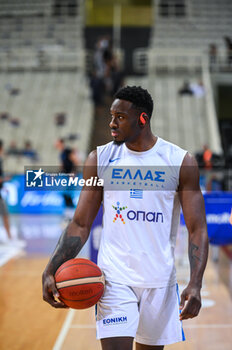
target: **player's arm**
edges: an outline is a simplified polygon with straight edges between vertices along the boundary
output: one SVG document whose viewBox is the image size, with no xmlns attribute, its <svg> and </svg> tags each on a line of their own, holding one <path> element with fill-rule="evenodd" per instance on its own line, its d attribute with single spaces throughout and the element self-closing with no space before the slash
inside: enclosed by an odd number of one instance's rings
<svg viewBox="0 0 232 350">
<path fill-rule="evenodd" d="M 94 187 L 84 187 L 81 192 L 77 207 L 73 219 L 64 231 L 60 238 L 58 243 L 43 274 L 43 299 L 58 309 L 66 306 L 61 302 L 56 300 L 59 295 L 55 285 L 54 275 L 59 266 L 66 261 L 76 257 L 87 240 L 88 238 L 92 223 L 99 209 L 102 199 L 102 188 L 96 186 Z M 84 167 L 83 174 L 83 178 L 86 179 L 97 176 L 97 155 L 95 150 L 89 155 Z"/>
<path fill-rule="evenodd" d="M 181 295 L 181 301 L 180 306 L 181 310 L 180 319 L 183 320 L 197 316 L 201 307 L 201 299 L 200 292 L 202 285 L 202 280 L 207 261 L 208 253 L 208 237 L 205 213 L 204 200 L 199 185 L 199 171 L 197 163 L 194 157 L 189 154 L 187 154 L 184 159 L 180 172 L 179 197 L 181 203 L 185 221 L 188 230 L 189 236 L 188 250 L 190 266 L 190 280 L 187 286 Z"/>
</svg>

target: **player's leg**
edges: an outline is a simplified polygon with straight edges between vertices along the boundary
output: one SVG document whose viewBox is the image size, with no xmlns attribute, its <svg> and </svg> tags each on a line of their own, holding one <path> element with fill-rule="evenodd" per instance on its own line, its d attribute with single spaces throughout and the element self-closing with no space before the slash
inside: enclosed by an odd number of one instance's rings
<svg viewBox="0 0 232 350">
<path fill-rule="evenodd" d="M 104 294 L 98 303 L 96 309 L 96 317 L 97 339 L 101 339 L 102 349 L 105 350 L 132 350 L 134 337 L 135 337 L 139 321 L 138 302 L 137 296 L 130 287 L 123 285 L 106 281 Z"/>
<path fill-rule="evenodd" d="M 136 350 L 163 350 L 164 348 L 164 346 L 153 346 L 141 344 L 136 342 Z"/>
<path fill-rule="evenodd" d="M 155 349 L 162 349 L 166 345 L 178 342 L 185 340 L 181 322 L 179 319 L 179 301 L 177 285 L 172 285 L 172 286 L 161 288 L 144 289 L 141 296 L 139 307 L 139 315 L 140 313 L 139 323 L 135 339 L 136 343 L 138 343 L 136 350 Z"/>
<path fill-rule="evenodd" d="M 132 350 L 133 346 L 133 337 L 115 337 L 111 338 L 107 338 L 101 339 L 101 342 L 102 350 Z"/>
</svg>

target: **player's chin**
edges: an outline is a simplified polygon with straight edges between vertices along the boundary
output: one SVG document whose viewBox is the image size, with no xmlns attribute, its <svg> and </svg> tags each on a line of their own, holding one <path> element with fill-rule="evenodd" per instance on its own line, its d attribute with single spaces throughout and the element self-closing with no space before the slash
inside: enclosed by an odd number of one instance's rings
<svg viewBox="0 0 232 350">
<path fill-rule="evenodd" d="M 125 141 L 123 136 L 117 133 L 117 135 L 111 135 L 113 139 L 114 143 L 119 144 L 124 142 Z"/>
<path fill-rule="evenodd" d="M 123 139 L 113 138 L 113 140 L 114 144 L 119 145 L 120 145 L 126 141 Z"/>
</svg>

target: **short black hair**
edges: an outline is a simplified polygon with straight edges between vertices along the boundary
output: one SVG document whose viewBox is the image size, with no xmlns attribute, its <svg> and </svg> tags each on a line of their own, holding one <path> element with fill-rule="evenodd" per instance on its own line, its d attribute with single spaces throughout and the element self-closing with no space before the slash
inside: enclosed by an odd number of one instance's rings
<svg viewBox="0 0 232 350">
<path fill-rule="evenodd" d="M 151 118 L 153 110 L 153 100 L 151 96 L 147 90 L 142 88 L 141 86 L 127 86 L 122 88 L 115 94 L 114 98 L 116 98 L 132 102 L 133 106 L 133 108 L 137 109 L 141 112 L 145 112 L 148 116 L 150 118 Z"/>
<path fill-rule="evenodd" d="M 0 139 L 0 148 L 3 148 L 3 140 Z"/>
</svg>

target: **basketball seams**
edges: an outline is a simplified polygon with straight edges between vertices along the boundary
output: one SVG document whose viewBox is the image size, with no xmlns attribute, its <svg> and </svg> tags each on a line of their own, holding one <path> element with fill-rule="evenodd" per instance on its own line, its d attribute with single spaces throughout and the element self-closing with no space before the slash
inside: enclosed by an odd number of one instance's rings
<svg viewBox="0 0 232 350">
<path fill-rule="evenodd" d="M 93 285 L 91 284 L 101 284 L 104 288 L 104 282 L 99 281 L 97 282 L 82 283 L 81 284 L 75 285 L 69 285 L 62 287 L 58 287 L 58 290 L 61 290 L 72 287 L 77 286 L 89 285 L 89 284 Z"/>
<path fill-rule="evenodd" d="M 55 274 L 56 279 L 60 273 L 66 269 L 72 267 L 72 266 L 85 265 L 94 269 L 98 272 L 101 273 L 101 271 L 99 267 L 97 266 L 96 268 L 94 265 L 87 263 L 74 263 L 70 265 L 68 265 L 64 267 L 60 270 L 59 271 L 59 267 Z M 85 277 L 80 277 L 83 278 Z"/>
<path fill-rule="evenodd" d="M 68 260 L 61 265 L 57 270 L 54 277 L 55 277 L 56 286 L 60 293 L 59 298 L 68 306 L 75 309 L 83 309 L 88 308 L 96 304 L 103 294 L 104 293 L 105 281 L 104 273 L 101 270 L 95 263 L 87 259 L 76 258 Z"/>
<path fill-rule="evenodd" d="M 86 299 L 82 299 L 78 300 L 67 299 L 63 297 L 60 298 L 65 301 L 70 301 L 76 303 L 74 302 L 79 302 L 81 303 L 92 299 L 96 297 L 101 294 L 102 294 L 102 291 L 98 292 L 97 294 L 93 295 L 90 297 Z"/>
<path fill-rule="evenodd" d="M 100 276 L 94 276 L 78 278 L 64 280 L 56 283 L 57 288 L 59 289 L 66 287 L 79 286 L 85 284 L 97 283 L 101 283 L 104 285 L 105 285 L 105 281 L 104 276 L 102 273 Z M 68 284 L 69 282 L 73 282 L 76 281 L 76 283 L 72 284 Z M 66 284 L 68 285 L 63 287 L 62 284 Z M 97 279 L 97 281 L 94 280 Z M 89 280 L 90 282 L 87 281 Z"/>
</svg>

